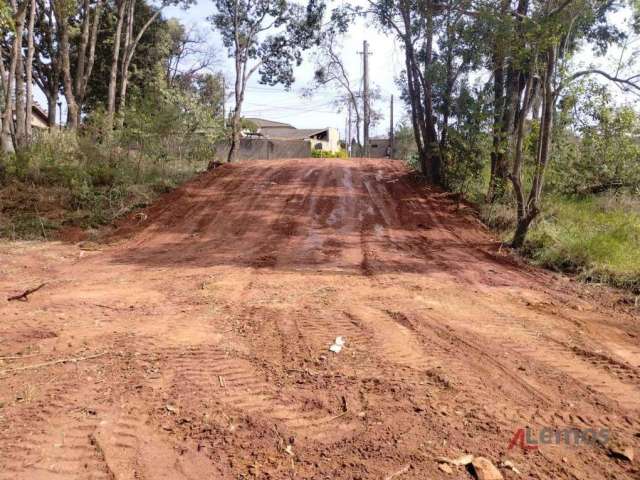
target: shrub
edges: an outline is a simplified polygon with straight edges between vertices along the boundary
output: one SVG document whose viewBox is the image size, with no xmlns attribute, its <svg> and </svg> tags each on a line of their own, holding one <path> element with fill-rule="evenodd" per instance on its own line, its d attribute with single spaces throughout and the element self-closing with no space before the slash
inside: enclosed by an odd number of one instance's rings
<svg viewBox="0 0 640 480">
<path fill-rule="evenodd" d="M 348 152 L 343 149 L 335 152 L 326 150 L 312 149 L 311 156 L 315 158 L 348 158 Z"/>
<path fill-rule="evenodd" d="M 117 217 L 148 203 L 157 195 L 168 191 L 206 165 L 206 155 L 200 150 L 194 158 L 186 147 L 181 158 L 169 150 L 158 149 L 155 142 L 152 149 L 145 141 L 127 145 L 123 139 L 129 139 L 130 132 L 117 132 L 111 139 L 100 141 L 90 125 L 78 136 L 65 131 L 44 132 L 32 146 L 6 158 L 6 185 L 0 189 L 0 202 L 4 205 L 0 217 L 0 236 L 19 239 L 49 238 L 60 228 L 70 226 L 93 228 L 110 223 Z"/>
</svg>

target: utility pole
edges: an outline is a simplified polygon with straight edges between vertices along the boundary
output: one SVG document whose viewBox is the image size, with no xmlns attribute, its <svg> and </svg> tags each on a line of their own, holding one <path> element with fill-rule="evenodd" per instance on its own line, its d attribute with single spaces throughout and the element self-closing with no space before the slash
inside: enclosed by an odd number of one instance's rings
<svg viewBox="0 0 640 480">
<path fill-rule="evenodd" d="M 394 130 L 394 97 L 395 96 L 391 95 L 390 102 L 390 121 L 389 140 L 389 144 L 391 152 L 391 158 L 394 158 L 394 149 L 395 145 Z"/>
<path fill-rule="evenodd" d="M 367 40 L 363 40 L 363 53 L 362 51 L 363 58 L 363 137 L 364 157 L 369 157 L 369 125 L 370 121 L 369 90 L 368 56 L 370 55 L 368 48 L 368 44 Z"/>
</svg>

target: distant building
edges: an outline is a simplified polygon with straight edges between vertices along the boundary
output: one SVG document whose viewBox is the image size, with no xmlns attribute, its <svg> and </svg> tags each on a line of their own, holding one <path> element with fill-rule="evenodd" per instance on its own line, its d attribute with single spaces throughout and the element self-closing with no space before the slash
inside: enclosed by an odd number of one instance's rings
<svg viewBox="0 0 640 480">
<path fill-rule="evenodd" d="M 32 111 L 31 122 L 32 128 L 41 129 L 49 129 L 50 127 L 48 116 L 47 114 L 38 104 L 34 103 L 32 106 Z"/>
<path fill-rule="evenodd" d="M 248 137 L 259 137 L 271 140 L 304 140 L 310 142 L 310 149 L 330 151 L 340 151 L 340 139 L 338 129 L 331 127 L 311 129 L 298 129 L 289 124 L 258 118 L 245 118 L 245 120 L 255 125 L 257 129 L 253 130 L 248 129 L 243 132 L 243 136 Z"/>
<path fill-rule="evenodd" d="M 37 131 L 40 130 L 49 130 L 50 126 L 47 113 L 40 106 L 34 102 L 32 105 L 31 126 Z M 15 117 L 15 110 L 14 112 L 14 119 Z"/>
</svg>

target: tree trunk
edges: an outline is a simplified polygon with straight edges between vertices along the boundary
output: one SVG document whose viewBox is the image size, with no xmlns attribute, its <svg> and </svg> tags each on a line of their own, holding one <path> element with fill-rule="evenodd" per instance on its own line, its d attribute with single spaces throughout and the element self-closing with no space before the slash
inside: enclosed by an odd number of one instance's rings
<svg viewBox="0 0 640 480">
<path fill-rule="evenodd" d="M 541 197 L 545 171 L 549 158 L 553 125 L 553 118 L 555 107 L 556 95 L 553 89 L 553 77 L 555 73 L 555 68 L 557 60 L 557 46 L 550 46 L 547 50 L 547 66 L 545 74 L 543 78 L 544 83 L 543 88 L 543 107 L 540 129 L 538 157 L 531 190 L 528 201 L 529 206 L 537 208 Z"/>
<path fill-rule="evenodd" d="M 506 143 L 508 136 L 508 129 L 504 122 L 506 105 L 505 82 L 505 52 L 509 46 L 508 39 L 502 38 L 498 32 L 493 45 L 492 62 L 494 79 L 493 84 L 493 112 L 492 139 L 493 143 L 491 155 L 491 168 L 489 184 L 486 196 L 486 200 L 491 203 L 503 196 L 506 190 L 506 182 L 508 171 L 506 149 Z M 501 0 L 499 17 L 501 21 L 505 20 L 510 4 L 510 0 Z"/>
<path fill-rule="evenodd" d="M 76 72 L 74 86 L 76 92 L 79 92 L 81 88 L 81 83 L 84 76 L 86 57 L 87 48 L 89 40 L 91 18 L 90 11 L 90 0 L 83 0 L 83 13 L 82 26 L 80 40 L 80 44 L 78 48 L 78 52 L 76 64 Z"/>
<path fill-rule="evenodd" d="M 17 58 L 22 55 L 20 47 L 21 45 L 21 38 L 16 35 L 10 52 L 9 70 L 4 72 L 4 63 L 0 61 L 0 70 L 3 79 L 6 78 L 5 87 L 5 109 L 3 113 L 2 132 L 0 139 L 4 153 L 14 153 L 15 147 L 13 134 L 14 116 L 15 107 L 13 97 L 16 74 Z M 26 3 L 21 9 L 14 13 L 14 19 L 15 25 L 23 24 L 26 12 Z"/>
<path fill-rule="evenodd" d="M 426 25 L 425 65 L 424 86 L 424 97 L 425 101 L 424 110 L 424 117 L 427 135 L 425 142 L 426 150 L 430 158 L 431 170 L 429 173 L 429 177 L 432 183 L 436 185 L 442 185 L 442 160 L 439 148 L 438 136 L 436 131 L 435 118 L 433 110 L 433 97 L 431 76 L 428 71 L 432 61 L 434 29 L 433 9 L 433 4 L 431 0 L 427 0 Z"/>
<path fill-rule="evenodd" d="M 128 0 L 128 6 L 126 16 L 126 23 L 122 47 L 123 55 L 120 72 L 120 88 L 117 111 L 118 113 L 117 125 L 122 128 L 124 121 L 124 111 L 126 107 L 126 93 L 128 85 L 128 73 L 130 60 L 131 58 L 130 53 L 133 31 L 133 25 L 135 10 L 135 0 Z"/>
<path fill-rule="evenodd" d="M 516 229 L 511 244 L 512 248 L 519 249 L 523 246 L 527 236 L 529 229 L 531 223 L 538 214 L 537 210 L 531 212 L 527 215 L 517 221 Z"/>
<path fill-rule="evenodd" d="M 493 124 L 492 129 L 493 145 L 491 153 L 491 168 L 489 185 L 486 197 L 487 201 L 492 203 L 505 192 L 506 160 L 504 148 L 505 136 L 505 132 L 502 124 L 502 120 L 504 115 L 504 59 L 499 50 L 499 46 L 495 44 L 493 58 L 493 73 L 494 77 L 493 88 Z"/>
<path fill-rule="evenodd" d="M 109 133 L 112 130 L 115 111 L 115 108 L 118 66 L 120 50 L 121 34 L 124 21 L 125 8 L 127 4 L 127 0 L 120 0 L 118 7 L 118 14 L 116 27 L 113 44 L 113 53 L 110 74 L 107 105 L 106 128 Z"/>
<path fill-rule="evenodd" d="M 48 108 L 48 118 L 49 126 L 50 130 L 56 128 L 56 122 L 58 94 L 56 90 L 56 92 L 49 92 L 47 96 Z"/>
<path fill-rule="evenodd" d="M 161 13 L 161 9 L 158 9 L 147 21 L 133 38 L 134 12 L 135 0 L 131 0 L 130 11 L 125 39 L 125 45 L 123 49 L 123 58 L 121 76 L 121 86 L 119 106 L 119 113 L 120 111 L 119 122 L 121 127 L 124 121 L 124 110 L 126 106 L 126 95 L 128 84 L 128 76 L 130 65 L 134 55 L 137 46 L 141 38 L 150 26 Z"/>
<path fill-rule="evenodd" d="M 95 51 L 98 33 L 98 29 L 101 17 L 104 0 L 98 0 L 94 12 L 93 21 L 90 32 L 89 41 L 89 51 L 85 66 L 79 82 L 79 87 L 76 91 L 76 95 L 78 99 L 79 106 L 79 110 L 81 113 L 83 107 L 88 83 L 92 72 L 95 61 Z"/>
<path fill-rule="evenodd" d="M 25 80 L 26 84 L 25 128 L 26 140 L 29 144 L 32 139 L 32 119 L 33 97 L 33 69 L 34 45 L 34 28 L 36 9 L 36 0 L 31 0 L 31 6 L 28 31 L 28 43 L 26 69 L 26 76 Z"/>
<path fill-rule="evenodd" d="M 65 5 L 61 4 L 62 0 L 57 0 L 53 3 L 58 29 L 59 51 L 61 59 L 64 93 L 67 105 L 67 126 L 74 131 L 78 126 L 79 111 L 75 97 L 71 72 L 70 50 L 69 37 L 69 28 L 68 19 L 66 13 Z"/>
<path fill-rule="evenodd" d="M 26 117 L 25 110 L 25 66 L 22 51 L 24 28 L 24 20 L 26 15 L 20 15 L 16 21 L 15 27 L 16 29 L 15 43 L 17 48 L 15 74 L 15 141 L 18 148 L 23 147 L 26 143 L 26 136 L 25 121 Z"/>
<path fill-rule="evenodd" d="M 235 82 L 234 86 L 235 104 L 235 108 L 232 123 L 232 135 L 230 148 L 227 160 L 229 162 L 236 162 L 238 159 L 238 151 L 240 147 L 241 129 L 241 110 L 244 98 L 245 89 L 247 78 L 246 69 L 247 71 L 247 56 L 240 43 L 238 33 L 236 33 L 235 46 L 236 46 L 235 55 Z"/>
<path fill-rule="evenodd" d="M 518 208 L 518 218 L 516 230 L 511 244 L 515 248 L 520 248 L 524 244 L 531 222 L 538 216 L 544 176 L 550 150 L 555 104 L 555 93 L 553 89 L 553 80 L 557 59 L 557 47 L 553 45 L 547 48 L 546 68 L 543 78 L 543 108 L 538 145 L 538 151 L 535 171 L 533 177 L 532 185 L 526 205 Z M 519 197 L 525 198 L 521 190 Z"/>
<path fill-rule="evenodd" d="M 87 58 L 94 56 L 97 30 L 100 14 L 101 4 L 102 0 L 97 1 L 93 21 L 92 20 L 90 0 L 83 0 L 83 13 L 81 33 L 76 62 L 76 70 L 73 84 L 77 106 L 77 118 L 76 123 L 79 124 L 83 106 L 87 81 L 90 75 L 93 62 L 93 58 Z"/>
<path fill-rule="evenodd" d="M 241 120 L 240 111 L 236 105 L 236 110 L 234 113 L 232 120 L 232 136 L 231 141 L 230 148 L 227 160 L 229 162 L 234 162 L 238 161 L 238 155 L 240 147 L 241 137 Z"/>
</svg>

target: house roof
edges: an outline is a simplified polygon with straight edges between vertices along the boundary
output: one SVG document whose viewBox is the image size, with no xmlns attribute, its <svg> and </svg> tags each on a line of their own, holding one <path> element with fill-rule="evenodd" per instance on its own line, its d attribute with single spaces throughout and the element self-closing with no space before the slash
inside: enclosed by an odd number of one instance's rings
<svg viewBox="0 0 640 480">
<path fill-rule="evenodd" d="M 37 103 L 35 101 L 32 105 L 32 112 L 39 116 L 44 122 L 48 124 L 48 116 L 47 112 Z"/>
<path fill-rule="evenodd" d="M 267 132 L 263 132 L 263 135 L 269 138 L 274 139 L 281 139 L 294 140 L 307 139 L 314 135 L 324 132 L 328 129 L 327 128 L 319 129 L 306 129 L 284 128 L 269 128 Z"/>
<path fill-rule="evenodd" d="M 258 118 L 251 117 L 246 117 L 245 120 L 252 122 L 260 128 L 284 128 L 293 129 L 294 127 L 290 124 L 279 122 Z"/>
</svg>

